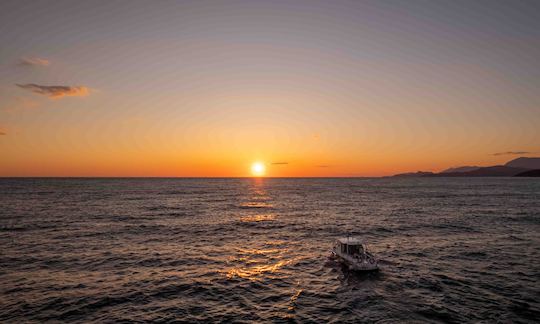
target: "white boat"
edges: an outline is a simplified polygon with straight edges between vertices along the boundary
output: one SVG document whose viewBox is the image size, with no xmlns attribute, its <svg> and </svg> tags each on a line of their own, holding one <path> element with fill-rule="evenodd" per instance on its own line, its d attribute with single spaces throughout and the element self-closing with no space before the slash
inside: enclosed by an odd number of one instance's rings
<svg viewBox="0 0 540 324">
<path fill-rule="evenodd" d="M 347 265 L 350 270 L 359 271 L 371 271 L 378 270 L 378 260 L 370 253 L 366 244 L 360 239 L 352 237 L 346 237 L 337 239 L 332 250 L 332 254 L 336 257 L 343 263 Z"/>
</svg>

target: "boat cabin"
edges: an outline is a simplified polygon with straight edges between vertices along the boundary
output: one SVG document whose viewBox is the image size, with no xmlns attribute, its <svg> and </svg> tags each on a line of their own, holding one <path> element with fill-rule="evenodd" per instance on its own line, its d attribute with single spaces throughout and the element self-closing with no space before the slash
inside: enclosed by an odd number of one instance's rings
<svg viewBox="0 0 540 324">
<path fill-rule="evenodd" d="M 366 246 L 361 240 L 354 238 L 350 237 L 352 238 L 341 238 L 337 240 L 336 245 L 336 250 L 342 253 L 343 254 L 350 255 L 354 255 L 356 254 L 361 255 L 367 252 L 367 248 Z"/>
</svg>

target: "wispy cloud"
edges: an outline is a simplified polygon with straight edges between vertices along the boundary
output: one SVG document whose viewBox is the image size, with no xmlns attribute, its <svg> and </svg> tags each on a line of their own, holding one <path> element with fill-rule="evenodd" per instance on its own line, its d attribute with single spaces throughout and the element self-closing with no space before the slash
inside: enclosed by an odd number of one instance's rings
<svg viewBox="0 0 540 324">
<path fill-rule="evenodd" d="M 39 58 L 35 57 L 29 58 L 24 57 L 20 59 L 18 63 L 19 66 L 46 66 L 50 65 L 50 61 L 42 58 Z"/>
<path fill-rule="evenodd" d="M 535 152 L 523 151 L 509 151 L 507 152 L 501 152 L 491 154 L 494 156 L 511 155 L 518 155 L 531 154 Z"/>
<path fill-rule="evenodd" d="M 90 93 L 89 88 L 82 86 L 49 86 L 33 84 L 15 84 L 21 88 L 30 91 L 34 93 L 44 95 L 50 98 L 55 99 L 61 98 L 65 96 L 86 96 Z"/>
<path fill-rule="evenodd" d="M 314 167 L 321 168 L 328 168 L 332 166 L 328 165 L 317 165 Z"/>
<path fill-rule="evenodd" d="M 275 162 L 271 163 L 271 165 L 287 165 L 290 163 L 288 162 Z"/>
<path fill-rule="evenodd" d="M 3 131 L 0 131 L 0 136 L 5 135 L 7 135 L 7 133 Z"/>
</svg>

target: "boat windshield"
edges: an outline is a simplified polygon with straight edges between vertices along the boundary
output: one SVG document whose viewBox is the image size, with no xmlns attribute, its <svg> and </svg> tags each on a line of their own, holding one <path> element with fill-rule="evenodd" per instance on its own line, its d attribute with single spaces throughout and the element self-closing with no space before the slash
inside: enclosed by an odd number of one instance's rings
<svg viewBox="0 0 540 324">
<path fill-rule="evenodd" d="M 352 255 L 356 254 L 360 254 L 364 253 L 364 250 L 362 245 L 349 245 L 348 248 L 348 254 Z"/>
</svg>

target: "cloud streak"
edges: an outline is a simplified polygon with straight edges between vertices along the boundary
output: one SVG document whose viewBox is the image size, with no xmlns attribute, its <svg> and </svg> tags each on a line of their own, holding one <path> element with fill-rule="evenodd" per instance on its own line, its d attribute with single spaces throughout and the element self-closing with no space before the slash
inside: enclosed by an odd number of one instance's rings
<svg viewBox="0 0 540 324">
<path fill-rule="evenodd" d="M 16 84 L 16 86 L 34 93 L 44 95 L 52 99 L 56 99 L 61 98 L 67 96 L 87 96 L 89 93 L 89 88 L 82 86 L 50 86 L 40 85 L 29 83 L 31 84 Z"/>
<path fill-rule="evenodd" d="M 509 151 L 507 152 L 501 152 L 491 154 L 494 156 L 511 155 L 518 155 L 531 154 L 535 152 L 523 151 Z"/>
<path fill-rule="evenodd" d="M 287 165 L 290 163 L 288 162 L 275 162 L 271 163 L 271 165 Z"/>
<path fill-rule="evenodd" d="M 50 61 L 49 61 L 45 59 L 35 57 L 33 58 L 21 58 L 19 61 L 18 65 L 21 66 L 46 66 L 50 65 Z"/>
<path fill-rule="evenodd" d="M 8 134 L 2 131 L 0 131 L 0 136 L 5 135 L 6 135 Z"/>
</svg>

